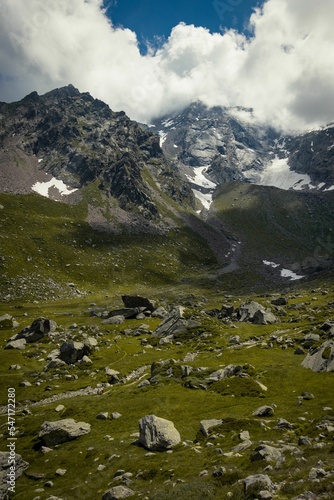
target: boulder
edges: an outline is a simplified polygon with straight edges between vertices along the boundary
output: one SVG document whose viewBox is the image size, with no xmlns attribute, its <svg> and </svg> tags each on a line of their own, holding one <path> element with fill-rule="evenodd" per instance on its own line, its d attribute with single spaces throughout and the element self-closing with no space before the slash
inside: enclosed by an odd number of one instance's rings
<svg viewBox="0 0 334 500">
<path fill-rule="evenodd" d="M 202 325 L 199 323 L 192 320 L 188 320 L 184 318 L 184 307 L 180 306 L 177 306 L 170 312 L 152 334 L 152 337 L 165 337 L 181 335 L 192 329 L 197 328 Z"/>
<path fill-rule="evenodd" d="M 180 443 L 181 439 L 180 435 L 173 423 L 174 422 L 152 415 L 148 415 L 139 420 L 139 443 L 150 451 L 163 451 L 168 450 Z"/>
<path fill-rule="evenodd" d="M 274 414 L 274 410 L 272 406 L 265 405 L 258 408 L 258 409 L 254 411 L 252 415 L 254 416 L 261 417 L 269 417 L 273 415 Z"/>
<path fill-rule="evenodd" d="M 315 372 L 334 372 L 334 340 L 329 340 L 316 349 L 311 351 L 302 362 L 302 366 L 306 368 L 310 369 Z"/>
<path fill-rule="evenodd" d="M 51 447 L 55 446 L 62 443 L 73 440 L 90 432 L 91 428 L 90 424 L 83 422 L 77 422 L 71 418 L 70 418 L 52 422 L 46 421 L 42 424 L 40 434 L 39 432 L 39 437 L 42 441 L 44 446 Z"/>
<path fill-rule="evenodd" d="M 110 324 L 121 324 L 125 321 L 125 317 L 122 315 L 117 315 L 103 320 L 102 323 L 103 325 Z"/>
<path fill-rule="evenodd" d="M 121 485 L 112 488 L 104 493 L 102 497 L 102 500 L 120 500 L 134 495 L 135 493 L 134 491 L 128 488 Z"/>
<path fill-rule="evenodd" d="M 160 306 L 152 312 L 152 317 L 162 319 L 164 319 L 168 314 L 167 310 L 164 307 Z"/>
<path fill-rule="evenodd" d="M 207 420 L 202 420 L 200 423 L 200 430 L 204 436 L 209 437 L 210 433 L 210 432 L 212 429 L 221 425 L 223 421 L 222 419 L 211 419 Z"/>
<path fill-rule="evenodd" d="M 127 295 L 123 295 L 122 298 L 123 303 L 126 308 L 144 308 L 144 310 L 147 310 L 152 312 L 155 310 L 155 306 L 154 301 L 151 301 L 151 300 L 144 297 L 138 296 Z"/>
<path fill-rule="evenodd" d="M 12 316 L 8 314 L 3 314 L 5 315 L 0 316 L 0 329 L 4 329 L 15 328 L 20 325 L 19 324 Z"/>
<path fill-rule="evenodd" d="M 244 498 L 247 499 L 259 498 L 259 493 L 262 491 L 267 490 L 267 491 L 272 489 L 273 485 L 272 481 L 268 475 L 261 474 L 252 475 L 245 478 L 243 482 L 244 486 Z"/>
<path fill-rule="evenodd" d="M 280 297 L 276 299 L 273 299 L 270 303 L 276 306 L 284 306 L 288 304 L 288 299 L 287 299 L 284 297 Z"/>
<path fill-rule="evenodd" d="M 18 339 L 23 338 L 25 339 L 27 343 L 33 343 L 38 341 L 52 333 L 57 329 L 57 325 L 55 321 L 48 319 L 44 318 L 40 318 L 35 320 L 29 327 L 27 327 L 17 334 L 14 340 Z"/>
<path fill-rule="evenodd" d="M 7 481 L 10 481 L 10 476 L 7 475 L 10 473 L 10 463 L 8 463 L 9 455 L 8 451 L 4 452 L 0 451 L 0 498 L 10 498 L 6 496 L 10 485 Z M 15 453 L 15 480 L 22 476 L 24 472 L 30 465 L 22 459 L 21 455 Z"/>
<path fill-rule="evenodd" d="M 208 378 L 206 380 L 209 382 L 214 382 L 237 375 L 241 373 L 243 369 L 243 366 L 239 365 L 234 365 L 232 364 L 222 369 L 220 369 L 210 374 Z"/>
<path fill-rule="evenodd" d="M 108 316 L 110 318 L 117 316 L 122 316 L 126 319 L 129 319 L 134 318 L 139 314 L 145 310 L 145 308 L 137 307 L 133 308 L 123 308 L 109 311 Z"/>
<path fill-rule="evenodd" d="M 7 343 L 4 349 L 16 349 L 21 350 L 25 349 L 26 345 L 26 340 L 22 338 L 21 339 L 15 340 L 13 340 Z"/>
<path fill-rule="evenodd" d="M 251 461 L 257 461 L 261 460 L 270 461 L 274 461 L 276 462 L 282 458 L 282 454 L 280 450 L 274 447 L 267 445 L 260 445 L 255 449 L 255 453 L 251 456 Z"/>
<path fill-rule="evenodd" d="M 67 364 L 73 364 L 82 359 L 86 355 L 90 354 L 90 348 L 82 342 L 78 342 L 72 341 L 74 342 L 66 342 L 61 345 L 60 349 L 59 358 Z"/>
<path fill-rule="evenodd" d="M 248 322 L 246 321 L 252 322 L 256 324 L 263 324 L 261 325 L 269 324 L 277 323 L 277 319 L 271 311 L 271 309 L 265 307 L 258 303 L 254 301 L 250 301 L 240 305 L 237 311 L 238 318 L 240 322 Z"/>
</svg>

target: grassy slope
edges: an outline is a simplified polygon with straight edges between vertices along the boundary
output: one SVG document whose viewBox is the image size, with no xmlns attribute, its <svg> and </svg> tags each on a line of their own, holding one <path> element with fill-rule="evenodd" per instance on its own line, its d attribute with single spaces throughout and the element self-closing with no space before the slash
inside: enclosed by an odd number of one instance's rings
<svg viewBox="0 0 334 500">
<path fill-rule="evenodd" d="M 334 421 L 334 412 L 323 408 L 333 406 L 333 375 L 324 373 L 316 374 L 300 366 L 303 356 L 294 355 L 294 347 L 284 349 L 274 342 L 272 349 L 267 346 L 270 334 L 279 330 L 282 337 L 292 339 L 296 347 L 305 328 L 313 328 L 318 334 L 321 321 L 333 317 L 333 310 L 330 304 L 334 298 L 334 290 L 325 295 L 313 293 L 290 299 L 290 304 L 299 307 L 289 309 L 278 325 L 266 326 L 238 324 L 236 329 L 201 314 L 195 309 L 187 312 L 199 318 L 208 337 L 194 337 L 180 343 L 148 349 L 141 346 L 141 337 L 121 337 L 116 344 L 113 339 L 126 327 L 134 327 L 141 322 L 129 319 L 125 326 L 101 325 L 101 319 L 88 317 L 88 302 L 76 301 L 68 303 L 30 305 L 21 310 L 7 304 L 6 311 L 15 315 L 23 327 L 41 315 L 56 319 L 60 332 L 69 332 L 68 327 L 75 321 L 84 332 L 89 333 L 89 328 L 98 325 L 103 335 L 99 339 L 99 349 L 91 355 L 93 366 L 84 368 L 78 365 L 66 370 L 42 372 L 46 355 L 57 343 L 44 342 L 28 346 L 24 352 L 1 350 L 1 404 L 6 404 L 6 387 L 15 386 L 19 409 L 29 407 L 31 414 L 25 415 L 17 411 L 17 427 L 19 431 L 17 450 L 30 464 L 29 473 L 44 474 L 43 480 L 37 481 L 23 477 L 17 483 L 17 499 L 33 499 L 36 495 L 34 491 L 48 480 L 54 481 L 54 487 L 39 495 L 45 500 L 51 494 L 68 499 L 99 499 L 109 485 L 120 484 L 113 479 L 116 470 L 123 469 L 136 475 L 142 471 L 142 477 L 133 478 L 132 489 L 150 498 L 226 498 L 229 490 L 234 500 L 243 498 L 241 486 L 235 481 L 254 473 L 263 473 L 263 462 L 251 462 L 250 457 L 259 441 L 297 445 L 298 435 L 306 435 L 328 445 L 321 449 L 311 446 L 302 449 L 302 455 L 286 452 L 286 461 L 268 473 L 275 482 L 288 481 L 277 498 L 286 500 L 307 489 L 323 491 L 331 487 L 330 477 L 317 484 L 306 480 L 309 470 L 322 460 L 326 469 L 334 468 L 333 436 L 315 427 L 324 418 Z M 187 389 L 178 377 L 162 378 L 158 385 L 137 389 L 137 382 L 114 386 L 102 395 L 64 400 L 37 407 L 31 406 L 31 402 L 59 393 L 105 382 L 104 367 L 109 366 L 125 375 L 138 368 L 158 360 L 171 358 L 193 367 L 208 367 L 212 371 L 224 365 L 249 363 L 254 366 L 255 377 L 269 389 L 259 397 L 234 397 L 235 383 L 228 392 L 228 385 L 223 396 L 212 390 L 208 391 Z M 149 457 L 144 449 L 133 446 L 138 419 L 150 413 L 172 420 L 181 434 L 183 441 L 189 440 L 188 446 L 179 445 L 172 454 L 158 453 Z M 55 420 L 67 417 L 91 423 L 91 433 L 75 441 L 63 444 L 45 456 L 33 450 L 40 426 L 46 420 Z M 215 446 L 206 447 L 207 441 L 198 435 L 200 419 L 221 418 L 228 419 L 219 432 L 224 435 L 209 441 Z M 225 456 L 214 452 L 218 448 L 226 452 L 239 443 L 238 431 L 249 430 L 253 444 L 251 448 L 234 456 Z M 227 339 L 236 334 L 243 340 L 258 336 L 262 340 L 255 348 L 230 347 Z M 277 404 L 274 417 L 262 421 L 252 417 L 252 412 L 261 405 Z M 123 415 L 119 420 L 98 421 L 95 416 L 101 411 L 118 412 Z M 293 431 L 275 430 L 278 418 L 285 418 L 296 426 Z M 297 405 L 297 398 L 305 391 L 313 392 L 315 399 Z M 227 468 L 227 474 L 223 478 L 213 479 L 212 472 L 221 465 Z M 192 362 L 182 362 L 188 352 L 197 352 L 199 356 Z M 66 373 L 79 375 L 77 380 L 65 381 L 62 376 Z M 154 330 L 159 320 L 147 318 L 146 322 Z M 26 388 L 18 387 L 21 380 L 29 380 L 33 385 Z M 68 470 L 64 477 L 54 476 L 59 467 Z M 19 363 L 22 368 L 18 371 L 8 370 L 9 365 Z M 60 415 L 54 411 L 60 402 L 66 407 Z M 5 449 L 7 439 L 5 433 L 0 441 L 0 449 Z M 2 342 L 12 334 L 8 331 L 2 331 Z M 79 341 L 82 337 L 78 329 L 71 332 Z M 219 306 L 222 301 L 218 298 L 207 307 Z M 209 470 L 208 477 L 198 478 L 202 470 Z M 105 300 L 97 305 L 107 308 L 111 302 Z M 96 471 L 99 464 L 107 465 L 103 472 Z M 307 483 L 297 484 L 299 478 L 305 479 Z M 0 421 L 5 426 L 6 418 L 3 414 Z M 178 480 L 185 481 L 186 492 L 182 482 L 173 485 Z M 105 439 L 106 434 L 112 436 L 111 442 Z M 266 305 L 266 299 L 255 297 Z M 51 391 L 45 391 L 46 386 L 51 386 Z"/>
<path fill-rule="evenodd" d="M 249 272 L 248 286 L 254 281 L 264 280 L 264 273 L 271 271 L 272 277 L 279 276 L 278 272 L 264 266 L 262 260 L 272 261 L 303 275 L 303 269 L 309 268 L 313 269 L 317 266 L 324 267 L 327 261 L 334 259 L 334 241 L 332 236 L 334 229 L 334 196 L 332 192 L 317 194 L 280 190 L 276 188 L 236 183 L 230 183 L 222 186 L 217 190 L 214 205 L 216 213 L 227 229 L 233 232 L 241 242 L 241 255 L 239 260 L 242 266 L 242 271 Z M 270 286 L 270 276 L 269 276 L 265 285 Z M 240 276 L 246 277 L 241 271 Z"/>
</svg>

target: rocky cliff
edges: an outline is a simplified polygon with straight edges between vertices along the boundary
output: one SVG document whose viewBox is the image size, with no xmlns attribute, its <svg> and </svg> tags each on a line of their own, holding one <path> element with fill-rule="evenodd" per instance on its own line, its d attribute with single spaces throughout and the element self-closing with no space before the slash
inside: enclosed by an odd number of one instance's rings
<svg viewBox="0 0 334 500">
<path fill-rule="evenodd" d="M 169 164 L 164 157 L 157 137 L 128 118 L 124 112 L 114 112 L 103 102 L 94 98 L 88 93 L 81 93 L 71 85 L 39 96 L 35 91 L 17 103 L 0 103 L 0 133 L 2 176 L 7 182 L 2 182 L 3 190 L 16 192 L 17 177 L 24 178 L 24 170 L 35 161 L 35 167 L 26 181 L 31 185 L 20 187 L 29 190 L 36 180 L 40 180 L 36 173 L 42 171 L 63 182 L 70 190 L 79 188 L 96 181 L 102 191 L 117 199 L 122 209 L 139 211 L 148 219 L 157 218 L 158 210 L 155 200 L 155 190 L 145 179 L 145 170 L 151 175 L 159 185 L 159 189 L 179 203 L 192 204 L 192 194 L 188 185 L 182 181 L 175 167 Z M 26 163 L 19 173 L 17 169 L 20 163 Z"/>
</svg>

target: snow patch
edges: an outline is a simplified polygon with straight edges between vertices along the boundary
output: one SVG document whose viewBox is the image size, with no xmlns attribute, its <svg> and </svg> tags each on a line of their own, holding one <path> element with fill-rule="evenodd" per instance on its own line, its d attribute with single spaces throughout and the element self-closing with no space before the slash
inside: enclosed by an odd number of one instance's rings
<svg viewBox="0 0 334 500">
<path fill-rule="evenodd" d="M 293 189 L 296 190 L 301 190 L 307 186 L 311 189 L 316 188 L 311 182 L 311 178 L 306 174 L 299 174 L 291 170 L 288 164 L 288 158 L 279 159 L 277 155 L 266 167 L 260 176 L 262 178 L 256 183 L 259 185 L 273 186 L 285 190 Z"/>
<path fill-rule="evenodd" d="M 76 191 L 78 189 L 72 189 L 67 186 L 64 182 L 53 177 L 50 181 L 46 182 L 37 182 L 32 186 L 32 190 L 36 192 L 41 195 L 49 198 L 49 189 L 53 187 L 57 189 L 60 193 L 60 194 L 65 196 L 70 194 Z"/>
<path fill-rule="evenodd" d="M 292 271 L 287 269 L 281 269 L 280 272 L 281 277 L 290 279 L 290 281 L 297 280 L 304 278 L 304 276 L 300 275 L 298 275 Z M 263 260 L 262 263 L 273 268 L 277 268 L 281 266 L 281 265 L 271 261 Z"/>
<path fill-rule="evenodd" d="M 163 132 L 164 131 L 159 131 L 160 141 L 160 147 L 162 147 L 162 146 L 166 140 L 167 136 L 167 133 Z"/>
<path fill-rule="evenodd" d="M 213 200 L 212 199 L 212 193 L 203 193 L 200 191 L 194 189 L 192 190 L 196 198 L 201 202 L 205 209 L 209 210 Z"/>
</svg>

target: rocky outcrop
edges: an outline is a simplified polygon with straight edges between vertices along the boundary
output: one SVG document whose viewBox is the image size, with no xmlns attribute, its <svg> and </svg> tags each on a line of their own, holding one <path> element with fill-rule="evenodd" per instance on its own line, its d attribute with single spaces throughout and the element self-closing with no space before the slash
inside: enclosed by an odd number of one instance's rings
<svg viewBox="0 0 334 500">
<path fill-rule="evenodd" d="M 40 432 L 39 437 L 44 445 L 48 447 L 52 447 L 65 442 L 73 440 L 90 432 L 91 428 L 90 424 L 83 422 L 76 422 L 73 418 L 69 418 L 53 422 L 46 421 L 42 424 Z"/>
<path fill-rule="evenodd" d="M 246 322 L 248 321 L 258 325 L 272 324 L 277 322 L 277 319 L 272 312 L 270 308 L 266 308 L 260 304 L 254 301 L 250 301 L 240 305 L 237 311 L 239 322 Z"/>
<path fill-rule="evenodd" d="M 184 310 L 185 308 L 181 306 L 177 306 L 170 312 L 152 334 L 152 337 L 167 337 L 171 336 L 176 337 L 180 335 L 184 334 L 191 330 L 195 329 L 201 326 L 199 322 L 189 319 L 189 320 L 184 317 Z"/>
<path fill-rule="evenodd" d="M 311 349 L 309 353 L 302 363 L 302 367 L 303 366 L 310 369 L 315 372 L 334 372 L 334 340 L 328 340 L 319 347 L 315 349 Z"/>
<path fill-rule="evenodd" d="M 21 455 L 14 453 L 14 457 L 10 456 L 10 452 L 6 452 L 0 451 L 0 497 L 4 499 L 12 497 L 11 493 L 7 498 L 7 494 L 11 485 L 11 480 L 15 488 L 15 483 L 18 478 L 21 477 L 25 470 L 28 468 L 29 464 L 22 459 Z M 14 474 L 11 474 L 11 469 L 9 468 L 15 464 L 15 470 Z M 13 463 L 12 458 L 14 461 Z"/>
<path fill-rule="evenodd" d="M 55 321 L 49 319 L 43 318 L 39 318 L 34 321 L 30 326 L 24 329 L 11 339 L 12 340 L 24 339 L 28 343 L 32 343 L 37 342 L 45 337 L 48 337 L 50 333 L 52 333 L 57 329 L 57 325 Z"/>
<path fill-rule="evenodd" d="M 170 449 L 180 443 L 181 439 L 180 435 L 171 421 L 152 415 L 148 415 L 139 420 L 139 444 L 151 451 L 165 451 Z"/>
<path fill-rule="evenodd" d="M 105 492 L 102 497 L 102 500 L 119 500 L 127 498 L 134 495 L 135 493 L 134 491 L 129 488 L 125 487 L 121 485 L 118 485 Z"/>
</svg>

